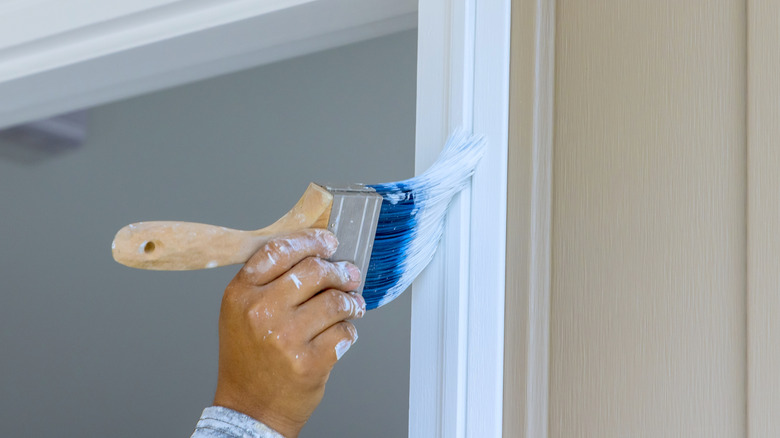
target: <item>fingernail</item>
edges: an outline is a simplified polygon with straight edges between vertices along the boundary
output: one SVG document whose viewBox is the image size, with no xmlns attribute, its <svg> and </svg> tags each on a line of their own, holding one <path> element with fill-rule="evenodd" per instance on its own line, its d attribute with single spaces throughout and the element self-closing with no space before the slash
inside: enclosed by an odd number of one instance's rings
<svg viewBox="0 0 780 438">
<path fill-rule="evenodd" d="M 337 360 L 340 360 L 343 355 L 349 350 L 352 345 L 354 341 L 346 340 L 346 339 L 338 342 L 338 343 L 335 347 L 335 351 L 337 358 Z"/>
<path fill-rule="evenodd" d="M 361 278 L 360 272 L 358 268 L 354 265 L 348 262 L 343 261 L 341 262 L 337 262 L 335 263 L 341 271 L 345 281 L 355 281 L 359 282 Z"/>
<path fill-rule="evenodd" d="M 357 304 L 358 309 L 356 312 L 356 317 L 360 318 L 363 317 L 366 311 L 366 303 L 364 298 L 359 294 L 355 292 L 350 292 L 350 294 L 353 298 Z"/>
<path fill-rule="evenodd" d="M 346 266 L 350 282 L 351 281 L 359 282 L 361 279 L 361 275 L 360 271 L 358 267 L 350 263 L 347 263 Z"/>
</svg>

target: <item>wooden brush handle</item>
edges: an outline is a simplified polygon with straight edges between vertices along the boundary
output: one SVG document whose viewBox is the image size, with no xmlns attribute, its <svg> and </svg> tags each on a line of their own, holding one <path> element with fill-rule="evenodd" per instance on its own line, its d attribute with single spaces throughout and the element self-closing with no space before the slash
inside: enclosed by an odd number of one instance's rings
<svg viewBox="0 0 780 438">
<path fill-rule="evenodd" d="M 116 234 L 112 247 L 112 254 L 117 262 L 135 268 L 158 270 L 188 270 L 209 268 L 246 262 L 262 245 L 275 236 L 309 228 L 327 228 L 333 197 L 326 189 L 311 183 L 296 205 L 285 215 L 273 224 L 265 228 L 253 231 L 245 231 L 205 224 L 169 221 L 141 222 L 125 226 Z"/>
</svg>

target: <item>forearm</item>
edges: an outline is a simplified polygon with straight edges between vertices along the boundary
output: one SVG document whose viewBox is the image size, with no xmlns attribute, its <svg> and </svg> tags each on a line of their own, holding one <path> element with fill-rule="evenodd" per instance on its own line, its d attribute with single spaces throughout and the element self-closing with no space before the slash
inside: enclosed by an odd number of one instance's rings
<svg viewBox="0 0 780 438">
<path fill-rule="evenodd" d="M 283 438 L 285 437 L 264 424 L 248 416 L 224 407 L 212 406 L 204 410 L 201 417 L 191 438 Z"/>
</svg>

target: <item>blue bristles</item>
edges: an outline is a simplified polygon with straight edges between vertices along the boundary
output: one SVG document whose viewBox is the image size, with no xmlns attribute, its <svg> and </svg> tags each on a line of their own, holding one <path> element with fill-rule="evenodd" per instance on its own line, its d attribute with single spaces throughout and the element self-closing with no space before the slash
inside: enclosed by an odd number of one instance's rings
<svg viewBox="0 0 780 438">
<path fill-rule="evenodd" d="M 399 182 L 371 185 L 383 198 L 374 244 L 363 291 L 363 295 L 368 309 L 375 309 L 393 300 L 408 288 L 433 257 L 444 229 L 444 220 L 447 209 L 454 195 L 467 186 L 478 162 L 484 152 L 485 142 L 482 137 L 471 135 L 459 130 L 449 138 L 442 152 L 434 164 L 420 176 Z"/>
</svg>

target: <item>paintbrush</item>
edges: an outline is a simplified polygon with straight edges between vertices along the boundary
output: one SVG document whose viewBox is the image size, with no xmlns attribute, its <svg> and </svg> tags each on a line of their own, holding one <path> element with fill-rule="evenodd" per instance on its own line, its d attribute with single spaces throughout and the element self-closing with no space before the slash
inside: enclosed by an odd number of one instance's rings
<svg viewBox="0 0 780 438">
<path fill-rule="evenodd" d="M 344 260 L 354 263 L 365 274 L 359 290 L 365 299 L 367 309 L 374 309 L 391 301 L 407 288 L 433 257 L 443 232 L 445 215 L 453 196 L 467 186 L 485 147 L 484 139 L 459 130 L 451 135 L 440 155 L 431 167 L 419 176 L 404 181 L 372 185 L 354 184 L 343 186 L 310 184 L 296 205 L 273 225 L 254 231 L 245 231 L 204 224 L 168 221 L 141 222 L 125 226 L 117 233 L 111 248 L 116 262 L 135 268 L 158 270 L 188 270 L 209 268 L 246 262 L 255 252 L 273 237 L 307 228 L 328 228 L 339 239 L 339 247 L 330 260 Z"/>
</svg>

